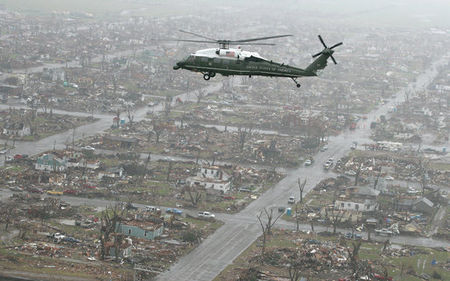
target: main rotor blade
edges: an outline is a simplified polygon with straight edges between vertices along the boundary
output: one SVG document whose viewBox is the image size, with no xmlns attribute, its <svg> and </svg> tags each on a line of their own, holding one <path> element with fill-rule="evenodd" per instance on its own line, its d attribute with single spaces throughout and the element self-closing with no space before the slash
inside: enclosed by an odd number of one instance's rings
<svg viewBox="0 0 450 281">
<path fill-rule="evenodd" d="M 182 30 L 181 29 L 178 31 L 189 34 L 202 38 L 206 39 L 211 40 L 217 41 L 217 39 L 212 38 L 198 34 L 188 31 Z"/>
<path fill-rule="evenodd" d="M 322 52 L 321 52 L 314 54 L 312 57 L 314 58 L 322 54 Z"/>
<path fill-rule="evenodd" d="M 332 60 L 334 63 L 334 64 L 338 64 L 337 63 L 333 56 L 332 55 L 330 56 Z"/>
<path fill-rule="evenodd" d="M 326 49 L 327 47 L 322 38 L 321 35 L 318 35 L 318 37 L 321 42 Z"/>
<path fill-rule="evenodd" d="M 201 43 L 217 43 L 216 41 L 212 41 L 200 40 L 191 40 L 177 39 L 173 40 L 176 41 L 188 42 Z"/>
<path fill-rule="evenodd" d="M 254 41 L 265 40 L 277 38 L 293 36 L 294 35 L 287 34 L 285 35 L 280 35 L 264 37 L 254 38 L 249 39 L 235 40 L 230 41 L 230 43 L 241 42 L 250 42 Z"/>
<path fill-rule="evenodd" d="M 339 42 L 341 43 L 338 43 L 334 45 L 331 47 L 329 48 L 332 49 L 339 46 L 343 44 L 343 42 Z"/>
<path fill-rule="evenodd" d="M 277 44 L 269 43 L 250 43 L 242 42 L 239 42 L 235 43 L 231 43 L 231 45 L 263 45 L 270 46 L 274 46 Z"/>
</svg>

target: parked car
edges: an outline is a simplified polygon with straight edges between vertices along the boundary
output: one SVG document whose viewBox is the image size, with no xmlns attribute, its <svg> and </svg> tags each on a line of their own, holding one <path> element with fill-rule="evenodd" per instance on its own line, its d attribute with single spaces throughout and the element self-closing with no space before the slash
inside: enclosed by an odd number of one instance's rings
<svg viewBox="0 0 450 281">
<path fill-rule="evenodd" d="M 69 189 L 68 190 L 64 190 L 63 193 L 64 194 L 76 195 L 78 193 L 77 190 L 73 190 Z"/>
<path fill-rule="evenodd" d="M 209 212 L 205 211 L 201 212 L 199 212 L 198 215 L 198 217 L 209 218 L 215 218 L 215 215 Z"/>
<path fill-rule="evenodd" d="M 307 159 L 304 163 L 305 166 L 309 166 L 312 165 L 312 160 L 311 159 Z"/>
<path fill-rule="evenodd" d="M 376 235 L 387 236 L 392 236 L 394 234 L 391 230 L 384 228 L 380 229 L 375 229 L 375 233 Z"/>
<path fill-rule="evenodd" d="M 166 213 L 169 213 L 181 215 L 182 214 L 182 210 L 180 210 L 176 208 L 167 208 L 166 211 Z"/>
<path fill-rule="evenodd" d="M 352 170 L 347 170 L 349 171 L 345 171 L 344 174 L 350 176 L 355 176 L 356 174 L 356 172 Z"/>
<path fill-rule="evenodd" d="M 357 233 L 353 233 L 353 234 L 349 232 L 345 234 L 345 237 L 349 239 L 362 239 L 362 235 Z"/>
<path fill-rule="evenodd" d="M 290 196 L 288 200 L 288 204 L 294 204 L 295 202 L 295 197 L 294 196 Z"/>
<path fill-rule="evenodd" d="M 14 187 L 9 187 L 10 190 L 15 192 L 19 192 L 23 191 L 23 188 L 16 186 L 12 186 Z"/>
<path fill-rule="evenodd" d="M 95 148 L 91 146 L 85 146 L 81 148 L 83 149 L 81 150 L 94 151 L 95 149 Z"/>
<path fill-rule="evenodd" d="M 160 209 L 154 206 L 146 206 L 145 209 L 147 212 L 156 212 L 160 211 Z"/>
<path fill-rule="evenodd" d="M 48 189 L 47 194 L 52 195 L 60 195 L 58 196 L 63 195 L 63 192 L 61 191 L 49 190 Z"/>
<path fill-rule="evenodd" d="M 241 187 L 240 189 L 239 187 L 239 192 L 251 192 L 253 191 L 249 188 L 245 187 Z"/>
<path fill-rule="evenodd" d="M 328 148 L 328 146 L 327 145 L 323 146 L 320 150 L 322 152 L 326 151 Z"/>
<path fill-rule="evenodd" d="M 81 241 L 75 238 L 71 237 L 65 237 L 61 239 L 63 240 L 62 241 L 66 242 L 75 243 L 80 243 Z"/>
<path fill-rule="evenodd" d="M 30 193 L 36 193 L 43 194 L 43 190 L 39 188 L 35 187 L 31 187 L 27 189 Z"/>
<path fill-rule="evenodd" d="M 125 206 L 126 209 L 129 210 L 138 210 L 138 207 L 137 207 L 131 203 L 129 201 Z"/>
<path fill-rule="evenodd" d="M 48 236 L 50 238 L 55 242 L 60 242 L 67 237 L 66 236 L 66 235 L 59 233 L 55 233 Z"/>
</svg>

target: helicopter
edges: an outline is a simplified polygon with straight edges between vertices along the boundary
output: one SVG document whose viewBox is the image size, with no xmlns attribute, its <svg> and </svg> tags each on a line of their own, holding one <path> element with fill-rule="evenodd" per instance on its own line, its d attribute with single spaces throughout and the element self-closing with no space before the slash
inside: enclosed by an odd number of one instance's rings
<svg viewBox="0 0 450 281">
<path fill-rule="evenodd" d="M 250 77 L 255 76 L 284 77 L 292 79 L 295 83 L 298 89 L 302 86 L 297 82 L 297 78 L 307 76 L 317 76 L 317 71 L 324 69 L 327 65 L 328 58 L 331 58 L 335 65 L 337 63 L 333 56 L 334 51 L 333 49 L 343 44 L 342 42 L 336 44 L 328 48 L 320 34 L 318 37 L 324 48 L 323 50 L 311 56 L 316 59 L 304 69 L 273 61 L 260 56 L 257 52 L 245 51 L 240 48 L 230 48 L 231 45 L 268 45 L 273 46 L 273 43 L 267 43 L 253 42 L 258 41 L 293 36 L 289 34 L 238 40 L 219 40 L 198 34 L 189 31 L 179 30 L 181 32 L 193 35 L 204 40 L 179 39 L 175 41 L 199 43 L 218 43 L 220 47 L 199 50 L 173 65 L 173 70 L 184 69 L 202 73 L 204 80 L 209 80 L 214 77 L 219 73 L 224 76 L 235 75 L 244 75 Z"/>
</svg>

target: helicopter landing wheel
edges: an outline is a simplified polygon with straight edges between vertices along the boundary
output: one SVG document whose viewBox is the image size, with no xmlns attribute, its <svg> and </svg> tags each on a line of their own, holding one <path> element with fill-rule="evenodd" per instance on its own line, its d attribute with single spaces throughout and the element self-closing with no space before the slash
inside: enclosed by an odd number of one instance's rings
<svg viewBox="0 0 450 281">
<path fill-rule="evenodd" d="M 301 84 L 297 82 L 296 78 L 292 77 L 290 77 L 294 82 L 295 84 L 296 82 L 296 87 L 299 88 L 301 87 Z"/>
<path fill-rule="evenodd" d="M 211 76 L 207 73 L 206 72 L 203 76 L 204 80 L 210 80 Z"/>
<path fill-rule="evenodd" d="M 214 72 L 210 72 L 208 73 L 211 78 L 215 77 L 216 75 L 216 73 Z"/>
</svg>

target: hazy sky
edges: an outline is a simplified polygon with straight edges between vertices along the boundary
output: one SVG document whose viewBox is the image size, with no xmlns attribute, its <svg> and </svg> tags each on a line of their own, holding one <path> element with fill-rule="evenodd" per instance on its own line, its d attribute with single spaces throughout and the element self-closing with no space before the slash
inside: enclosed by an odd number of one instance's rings
<svg viewBox="0 0 450 281">
<path fill-rule="evenodd" d="M 140 15 L 163 16 L 173 14 L 177 15 L 190 13 L 201 14 L 212 12 L 222 9 L 228 8 L 225 13 L 232 13 L 237 10 L 241 11 L 245 10 L 249 14 L 269 14 L 298 13 L 298 17 L 314 17 L 344 21 L 354 24 L 363 23 L 361 24 L 387 25 L 391 24 L 401 26 L 415 25 L 445 28 L 450 28 L 450 0 L 313 0 L 229 0 L 223 1 L 199 0 L 75 0 L 0 0 L 0 4 L 4 7 L 27 12 L 48 12 L 61 10 L 93 13 L 96 16 L 119 14 L 128 15 Z"/>
</svg>

